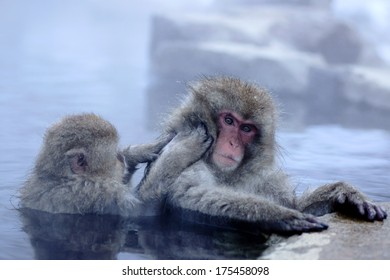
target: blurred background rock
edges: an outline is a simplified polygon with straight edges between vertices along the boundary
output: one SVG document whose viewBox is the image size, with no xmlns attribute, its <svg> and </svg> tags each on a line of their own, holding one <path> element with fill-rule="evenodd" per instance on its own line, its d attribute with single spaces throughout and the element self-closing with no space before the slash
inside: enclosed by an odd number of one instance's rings
<svg viewBox="0 0 390 280">
<path fill-rule="evenodd" d="M 175 105 L 184 91 L 186 82 L 205 75 L 233 75 L 256 83 L 270 90 L 281 105 L 284 128 L 295 129 L 309 125 L 335 123 L 351 127 L 390 128 L 390 90 L 389 49 L 389 31 L 380 28 L 380 10 L 375 10 L 379 3 L 383 5 L 385 1 L 372 1 L 366 6 L 355 4 L 362 1 L 301 0 L 259 0 L 216 0 L 210 2 L 208 8 L 201 11 L 193 12 L 186 10 L 174 13 L 166 12 L 153 16 L 151 28 L 150 59 L 150 72 L 152 77 L 148 90 L 148 112 L 152 112 L 151 124 L 167 109 Z M 368 5 L 372 6 L 372 11 L 364 10 Z M 390 17 L 389 12 L 382 11 L 386 16 Z M 351 9 L 344 10 L 347 3 Z"/>
</svg>

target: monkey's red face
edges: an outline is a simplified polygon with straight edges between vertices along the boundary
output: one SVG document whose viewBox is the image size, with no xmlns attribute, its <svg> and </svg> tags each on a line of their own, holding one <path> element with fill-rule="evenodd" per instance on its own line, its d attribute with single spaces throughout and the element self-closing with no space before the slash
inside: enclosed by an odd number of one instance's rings
<svg viewBox="0 0 390 280">
<path fill-rule="evenodd" d="M 212 154 L 212 160 L 214 164 L 224 171 L 231 171 L 237 168 L 241 162 L 244 156 L 246 146 L 252 142 L 258 130 L 254 122 L 244 119 L 237 113 L 229 111 L 224 111 L 219 114 L 218 121 L 219 134 L 216 143 L 215 148 Z"/>
</svg>

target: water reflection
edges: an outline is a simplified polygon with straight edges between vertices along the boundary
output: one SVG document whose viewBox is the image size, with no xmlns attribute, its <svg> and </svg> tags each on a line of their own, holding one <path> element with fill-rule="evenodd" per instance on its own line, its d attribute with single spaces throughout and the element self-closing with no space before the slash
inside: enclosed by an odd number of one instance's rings
<svg viewBox="0 0 390 280">
<path fill-rule="evenodd" d="M 20 214 L 23 224 L 23 229 L 28 235 L 34 250 L 36 259 L 71 259 L 75 260 L 86 259 L 116 259 L 124 257 L 138 259 L 256 259 L 267 247 L 267 239 L 265 235 L 239 231 L 226 228 L 219 228 L 196 224 L 188 224 L 172 218 L 146 217 L 135 219 L 125 219 L 118 216 L 106 215 L 82 215 L 54 214 L 28 209 L 21 209 Z"/>
<path fill-rule="evenodd" d="M 31 243 L 35 251 L 35 259 L 114 259 L 125 241 L 125 231 L 121 221 L 118 217 L 114 216 L 78 215 L 52 214 L 39 211 L 25 209 L 20 211 L 23 224 L 23 230 L 29 235 Z"/>
</svg>

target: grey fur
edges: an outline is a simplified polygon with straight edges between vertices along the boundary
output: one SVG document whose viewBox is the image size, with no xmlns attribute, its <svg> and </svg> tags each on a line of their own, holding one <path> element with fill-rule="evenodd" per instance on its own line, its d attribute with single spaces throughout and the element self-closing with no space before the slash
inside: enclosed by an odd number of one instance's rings
<svg viewBox="0 0 390 280">
<path fill-rule="evenodd" d="M 155 143 L 129 147 L 122 152 L 118 152 L 118 133 L 114 126 L 97 115 L 91 114 L 70 115 L 50 127 L 46 132 L 43 145 L 31 175 L 20 191 L 20 203 L 21 207 L 36 209 L 52 213 L 84 214 L 88 213 L 105 214 L 114 214 L 126 216 L 139 214 L 141 203 L 136 196 L 130 182 L 131 176 L 134 172 L 138 163 L 154 160 L 161 149 L 170 139 L 162 139 Z M 78 154 L 85 162 L 77 172 L 73 172 L 71 163 Z"/>
<path fill-rule="evenodd" d="M 186 133 L 185 141 L 175 141 L 174 149 L 165 149 L 163 155 L 151 167 L 147 176 L 148 188 L 144 188 L 142 196 L 146 198 L 150 196 L 164 201 L 172 208 L 188 210 L 206 215 L 254 223 L 266 231 L 291 232 L 299 232 L 325 230 L 327 226 L 311 214 L 320 215 L 337 210 L 345 211 L 368 220 L 384 220 L 387 215 L 383 209 L 368 201 L 359 191 L 345 183 L 337 183 L 324 186 L 300 198 L 296 197 L 294 190 L 285 174 L 275 163 L 275 131 L 277 115 L 272 99 L 266 90 L 234 78 L 224 77 L 206 78 L 189 86 L 189 95 L 179 107 L 170 114 L 164 126 L 163 135 Z M 205 145 L 196 139 L 199 137 L 198 128 L 200 124 L 205 125 L 211 139 L 218 139 L 217 115 L 223 110 L 228 110 L 238 113 L 244 118 L 255 122 L 259 132 L 255 137 L 252 143 L 247 146 L 244 158 L 240 165 L 232 172 L 222 172 L 210 160 L 214 145 L 205 151 Z M 158 170 L 163 167 L 166 173 L 177 177 L 168 179 L 153 175 L 153 171 Z M 190 137 L 194 137 L 193 144 L 187 145 Z M 196 132 L 189 134 L 189 129 Z"/>
</svg>

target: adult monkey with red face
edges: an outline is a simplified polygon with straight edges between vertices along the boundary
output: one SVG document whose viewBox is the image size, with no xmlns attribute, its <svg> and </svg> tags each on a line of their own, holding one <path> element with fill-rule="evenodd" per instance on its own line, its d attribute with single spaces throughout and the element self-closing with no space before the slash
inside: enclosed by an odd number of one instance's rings
<svg viewBox="0 0 390 280">
<path fill-rule="evenodd" d="M 297 198 L 286 176 L 275 163 L 276 141 L 275 143 L 276 111 L 270 95 L 263 89 L 234 78 L 223 77 L 219 78 L 206 78 L 190 86 L 190 92 L 183 104 L 172 113 L 165 124 L 164 135 L 195 130 L 206 126 L 207 136 L 214 139 L 213 145 L 202 145 L 189 147 L 199 154 L 204 151 L 203 156 L 185 169 L 173 183 L 167 184 L 156 182 L 148 185 L 154 197 L 164 198 L 165 205 L 176 210 L 184 210 L 209 216 L 246 222 L 256 223 L 261 230 L 275 232 L 300 232 L 325 230 L 327 226 L 311 214 L 320 215 L 338 210 L 344 211 L 367 220 L 383 220 L 388 215 L 382 208 L 368 201 L 358 190 L 346 183 L 340 182 L 323 186 L 311 193 L 305 194 L 302 198 Z M 187 146 L 176 161 L 192 162 L 186 158 L 192 156 Z M 169 145 L 163 149 L 169 154 Z M 164 167 L 170 169 L 169 162 Z M 143 188 L 142 193 L 149 193 Z"/>
</svg>

